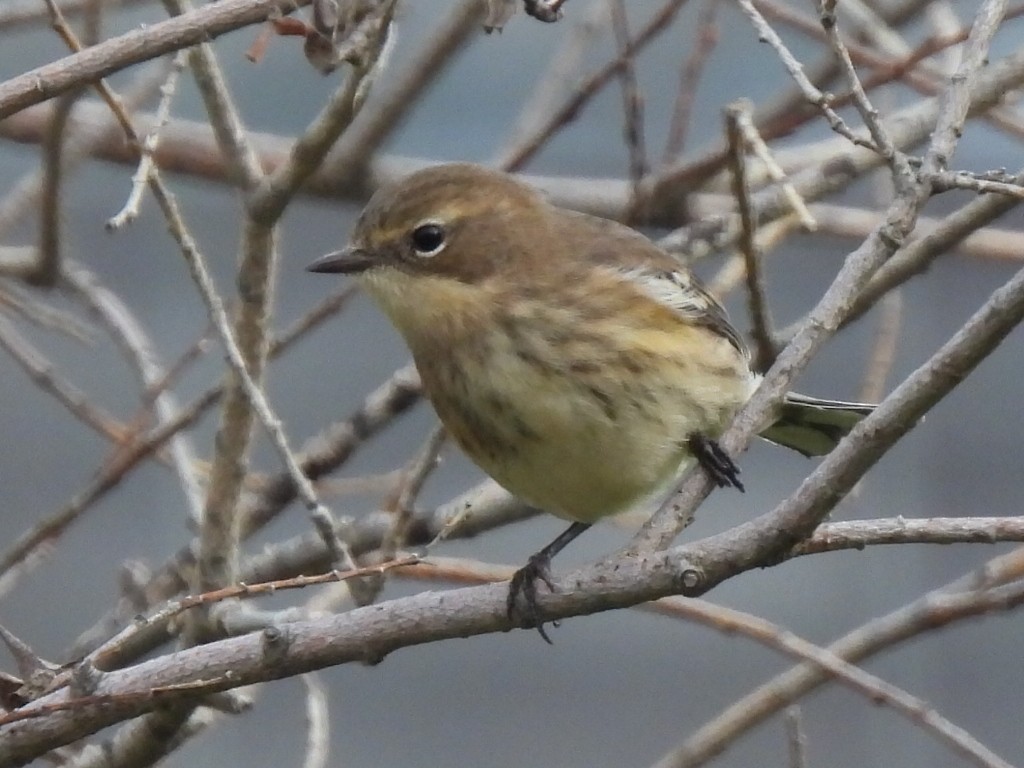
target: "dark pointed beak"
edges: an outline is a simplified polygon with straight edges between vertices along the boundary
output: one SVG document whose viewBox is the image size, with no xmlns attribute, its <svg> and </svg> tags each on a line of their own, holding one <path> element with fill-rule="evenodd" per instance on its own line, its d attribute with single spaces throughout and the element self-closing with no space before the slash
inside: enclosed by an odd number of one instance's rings
<svg viewBox="0 0 1024 768">
<path fill-rule="evenodd" d="M 367 251 L 353 246 L 349 246 L 341 250 L 324 255 L 306 267 L 307 271 L 318 273 L 358 274 L 363 272 L 374 265 L 374 261 Z"/>
</svg>

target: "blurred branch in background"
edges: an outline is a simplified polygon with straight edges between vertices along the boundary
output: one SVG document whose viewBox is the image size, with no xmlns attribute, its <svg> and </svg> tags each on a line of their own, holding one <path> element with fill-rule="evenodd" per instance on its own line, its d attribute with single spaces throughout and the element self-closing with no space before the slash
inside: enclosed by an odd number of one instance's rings
<svg viewBox="0 0 1024 768">
<path fill-rule="evenodd" d="M 890 503 L 891 518 L 827 520 L 849 490 L 929 412 L 1012 332 L 1024 313 L 1024 235 L 1019 218 L 993 223 L 1024 201 L 1019 155 L 1024 139 L 1022 5 L 986 0 L 969 9 L 917 0 L 896 3 L 823 1 L 815 12 L 772 0 L 686 2 L 457 0 L 427 5 L 388 0 L 224 0 L 194 8 L 188 0 L 52 0 L 19 2 L 0 7 L 0 40 L 43 35 L 55 52 L 44 64 L 0 79 L 0 137 L 26 157 L 38 147 L 38 170 L 5 171 L 0 196 L 0 350 L 36 395 L 33 431 L 55 421 L 85 427 L 96 446 L 72 470 L 45 468 L 80 489 L 8 533 L 0 552 L 0 601 L 15 599 L 69 557 L 78 531 L 101 529 L 115 489 L 141 487 L 175 515 L 179 539 L 145 568 L 126 544 L 114 541 L 109 557 L 123 563 L 121 594 L 105 594 L 85 628 L 52 612 L 67 665 L 38 680 L 0 676 L 0 768 L 44 756 L 69 766 L 145 766 L 189 751 L 198 732 L 232 725 L 216 713 L 247 711 L 268 681 L 303 674 L 307 726 L 304 764 L 326 766 L 338 728 L 328 726 L 329 681 L 309 672 L 354 661 L 377 663 L 395 649 L 510 629 L 503 590 L 486 584 L 509 578 L 508 567 L 444 555 L 454 540 L 485 537 L 538 513 L 488 481 L 439 505 L 424 498 L 449 452 L 439 429 L 389 441 L 385 433 L 421 400 L 419 378 L 410 364 L 380 369 L 371 392 L 346 392 L 345 418 L 334 403 L 317 403 L 315 428 L 294 417 L 303 394 L 272 380 L 318 328 L 350 308 L 355 289 L 344 286 L 283 330 L 278 307 L 283 236 L 309 200 L 362 205 L 376 190 L 440 159 L 408 144 L 433 101 L 454 100 L 462 112 L 445 125 L 448 156 L 466 151 L 477 111 L 509 109 L 486 154 L 498 168 L 517 171 L 561 206 L 659 230 L 659 243 L 686 263 L 722 258 L 714 289 L 744 292 L 762 387 L 723 439 L 732 454 L 742 450 L 793 379 L 835 335 L 878 309 L 869 350 L 847 354 L 845 376 L 882 404 L 836 450 L 773 501 L 756 500 L 761 517 L 683 545 L 672 544 L 711 489 L 703 473 L 689 473 L 626 549 L 572 572 L 538 600 L 545 621 L 635 605 L 767 646 L 802 662 L 714 715 L 704 700 L 683 744 L 670 750 L 680 728 L 659 734 L 660 766 L 699 766 L 822 684 L 838 682 L 906 717 L 974 766 L 1009 766 L 995 749 L 909 690 L 854 666 L 903 642 L 972 617 L 1020 609 L 1024 557 L 1018 547 L 943 587 L 927 586 L 881 619 L 849 605 L 853 628 L 829 645 L 811 643 L 776 622 L 694 599 L 726 580 L 798 559 L 832 569 L 838 551 L 1024 541 L 1024 527 L 1015 512 L 907 510 Z M 122 171 L 121 202 L 99 218 L 119 239 L 144 226 L 151 195 L 190 281 L 165 290 L 207 324 L 182 349 L 167 349 L 149 291 L 103 274 L 97 253 L 80 253 L 81 233 L 66 225 L 70 210 L 86 210 L 93 158 Z M 941 256 L 956 253 L 962 275 L 1001 269 L 1003 286 L 938 344 L 907 353 L 907 330 L 926 323 L 906 297 Z M 324 84 L 306 128 L 253 130 L 248 98 L 281 117 L 268 80 L 287 62 L 299 62 Z M 833 254 L 844 240 L 844 263 L 820 255 L 807 271 L 831 270 L 832 284 L 799 299 L 800 317 L 779 299 L 783 253 L 810 242 Z M 197 183 L 213 181 L 235 192 L 234 221 L 214 225 L 240 233 L 234 263 L 209 248 Z M 106 398 L 74 362 L 86 345 L 115 348 L 131 399 Z M 803 713 L 788 727 L 794 765 L 832 743 Z M 461 61 L 483 48 L 501 64 L 501 79 L 451 80 Z M 587 129 L 612 124 L 613 150 L 557 157 L 560 148 L 588 144 Z M 386 589 L 395 581 L 468 587 L 396 598 Z M 865 205 L 856 186 L 869 173 L 886 178 L 885 199 Z M 739 68 L 748 104 L 715 83 L 727 64 Z M 216 39 L 239 28 L 250 37 L 249 62 Z M 354 456 L 368 449 L 386 453 L 380 472 L 352 470 Z M 988 167 L 968 167 L 966 146 L 979 139 L 990 145 Z M 286 607 L 263 611 L 251 598 L 281 591 Z M 489 106 L 465 99 L 482 85 L 504 101 Z M 339 391 L 363 360 L 336 363 Z M 542 61 L 519 48 L 534 35 L 546 46 Z M 792 80 L 761 84 L 765 61 Z M 282 531 L 296 501 L 309 517 Z M 152 475 L 174 479 L 178 494 L 153 484 Z M 1018 391 L 1006 388 L 1004 409 L 1013 413 Z M 79 742 L 112 725 L 104 741 Z M 212 437 L 204 415 L 220 414 Z M 245 684 L 244 699 L 222 694 Z"/>
</svg>

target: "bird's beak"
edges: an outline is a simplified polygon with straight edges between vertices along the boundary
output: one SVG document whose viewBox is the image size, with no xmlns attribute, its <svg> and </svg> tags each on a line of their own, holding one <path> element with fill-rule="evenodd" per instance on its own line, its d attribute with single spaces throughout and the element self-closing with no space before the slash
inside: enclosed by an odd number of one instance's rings
<svg viewBox="0 0 1024 768">
<path fill-rule="evenodd" d="M 330 273 L 353 274 L 361 273 L 373 266 L 375 262 L 367 251 L 354 246 L 349 246 L 341 250 L 324 255 L 306 267 L 307 271 L 318 273 Z"/>
</svg>

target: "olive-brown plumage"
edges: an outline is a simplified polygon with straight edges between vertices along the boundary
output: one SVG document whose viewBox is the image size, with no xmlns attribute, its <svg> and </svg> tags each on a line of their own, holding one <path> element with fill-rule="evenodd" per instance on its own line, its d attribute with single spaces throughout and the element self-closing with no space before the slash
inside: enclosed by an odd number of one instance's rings
<svg viewBox="0 0 1024 768">
<path fill-rule="evenodd" d="M 375 194 L 360 217 L 348 247 L 312 264 L 311 271 L 355 273 L 404 337 L 413 354 L 425 390 L 450 435 L 480 467 L 511 492 L 575 525 L 531 560 L 512 583 L 510 612 L 520 589 L 528 599 L 527 619 L 536 623 L 534 581 L 546 577 L 547 559 L 596 519 L 621 511 L 665 487 L 693 454 L 719 484 L 741 486 L 735 466 L 714 441 L 759 384 L 744 344 L 719 303 L 674 259 L 641 234 L 617 223 L 557 208 L 513 177 L 470 164 L 450 164 L 423 170 Z M 810 455 L 825 453 L 871 407 L 795 397 L 766 436 Z"/>
</svg>

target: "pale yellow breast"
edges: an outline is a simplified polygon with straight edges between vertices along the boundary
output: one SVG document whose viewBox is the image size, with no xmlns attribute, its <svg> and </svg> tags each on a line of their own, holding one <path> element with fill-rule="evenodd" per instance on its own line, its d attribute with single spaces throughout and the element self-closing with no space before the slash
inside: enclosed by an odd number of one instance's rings
<svg viewBox="0 0 1024 768">
<path fill-rule="evenodd" d="M 625 317 L 622 311 L 603 316 L 584 311 L 571 301 L 556 306 L 547 302 L 509 307 L 501 298 L 471 285 L 447 284 L 417 301 L 422 279 L 398 278 L 413 285 L 370 288 L 410 344 L 430 399 L 452 436 L 479 466 L 507 489 L 551 513 L 586 523 L 623 510 L 671 481 L 687 454 L 685 442 L 693 432 L 717 435 L 750 393 L 747 365 L 726 341 L 700 328 L 645 315 Z M 443 294 L 445 312 L 437 302 Z"/>
</svg>

